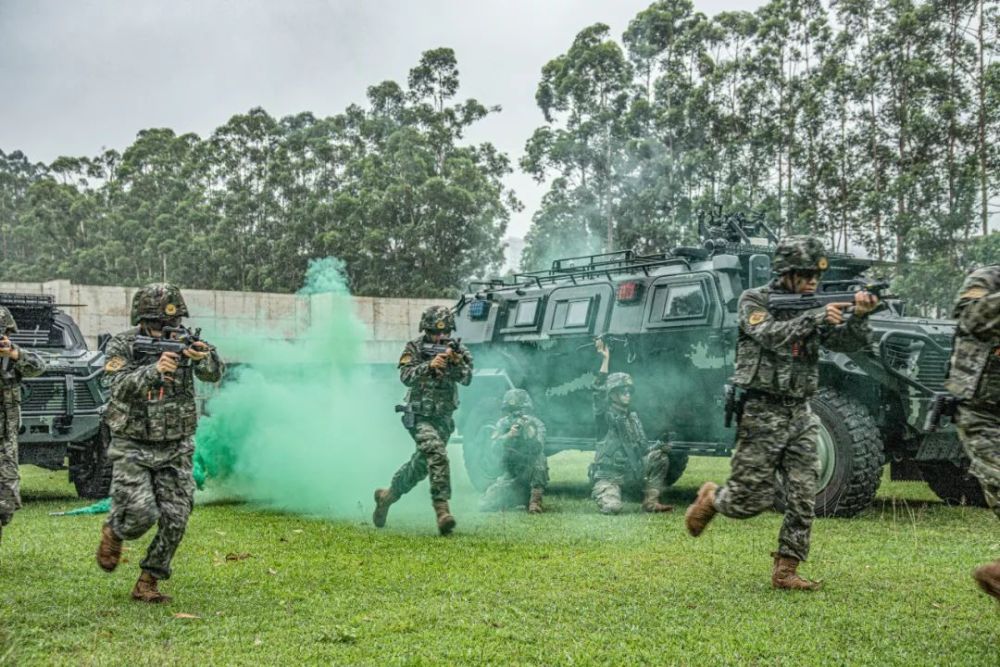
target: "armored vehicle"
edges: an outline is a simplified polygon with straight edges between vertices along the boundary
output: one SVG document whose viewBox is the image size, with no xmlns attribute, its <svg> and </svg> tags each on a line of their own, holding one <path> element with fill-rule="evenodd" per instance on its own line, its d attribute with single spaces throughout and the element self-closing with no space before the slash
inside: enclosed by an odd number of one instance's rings
<svg viewBox="0 0 1000 667">
<path fill-rule="evenodd" d="M 19 459 L 21 464 L 32 464 L 52 470 L 63 469 L 68 456 L 70 478 L 80 496 L 86 498 L 103 498 L 109 494 L 111 468 L 106 456 L 110 437 L 102 418 L 107 397 L 99 382 L 105 365 L 103 352 L 89 350 L 79 327 L 70 316 L 57 307 L 51 295 L 0 294 L 0 303 L 9 309 L 18 325 L 18 332 L 8 335 L 15 344 L 35 351 L 46 361 L 46 369 L 41 376 L 24 379 L 22 393 L 22 420 L 19 438 Z"/>
<path fill-rule="evenodd" d="M 633 401 L 651 438 L 672 442 L 672 481 L 680 477 L 690 455 L 729 456 L 735 428 L 723 425 L 724 387 L 733 370 L 737 332 L 737 301 L 743 290 L 770 282 L 775 235 L 762 223 L 739 215 L 715 216 L 699 221 L 703 245 L 648 256 L 625 251 L 555 260 L 549 270 L 514 275 L 511 279 L 473 284 L 456 306 L 457 333 L 476 357 L 476 378 L 464 395 L 458 421 L 465 439 L 464 462 L 474 485 L 483 486 L 497 473 L 489 445 L 489 424 L 497 418 L 499 397 L 510 387 L 526 388 L 547 425 L 549 455 L 565 449 L 594 449 L 590 387 L 600 363 L 593 342 L 599 336 L 612 347 L 611 370 L 632 373 L 637 391 Z M 810 404 L 822 423 L 819 445 L 821 471 L 816 510 L 821 515 L 852 516 L 870 504 L 880 483 L 883 464 L 890 463 L 892 479 L 926 480 L 940 497 L 950 502 L 983 503 L 981 488 L 966 472 L 967 464 L 953 427 L 925 428 L 927 413 L 943 386 L 955 323 L 907 316 L 902 301 L 885 297 L 886 308 L 871 316 L 874 338 L 868 350 L 851 354 L 821 352 L 821 388 Z M 849 292 L 864 287 L 874 262 L 845 254 L 831 254 L 821 290 Z"/>
</svg>

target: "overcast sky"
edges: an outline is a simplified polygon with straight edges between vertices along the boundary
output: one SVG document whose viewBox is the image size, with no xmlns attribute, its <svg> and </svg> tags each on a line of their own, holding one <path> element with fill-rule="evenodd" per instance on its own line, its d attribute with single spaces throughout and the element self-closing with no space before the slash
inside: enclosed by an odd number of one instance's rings
<svg viewBox="0 0 1000 667">
<path fill-rule="evenodd" d="M 276 117 L 309 110 L 318 116 L 336 115 L 352 102 L 363 103 L 367 86 L 390 78 L 405 84 L 407 73 L 425 50 L 446 45 L 456 51 L 461 76 L 460 98 L 473 97 L 488 105 L 500 104 L 504 111 L 485 120 L 470 135 L 470 140 L 491 140 L 517 162 L 529 135 L 543 120 L 533 100 L 542 65 L 568 48 L 577 31 L 595 22 L 606 22 L 619 37 L 632 17 L 652 0 L 355 0 L 240 1 L 44 0 L 0 0 L 0 150 L 23 150 L 31 160 L 49 162 L 60 155 L 95 155 L 107 148 L 122 150 L 145 128 L 164 127 L 205 136 L 231 116 L 259 105 Z M 545 188 L 518 172 L 508 180 L 527 206 L 513 221 L 509 233 L 522 237 Z M 696 9 L 709 15 L 725 10 L 755 8 L 761 0 L 695 0 Z"/>
</svg>

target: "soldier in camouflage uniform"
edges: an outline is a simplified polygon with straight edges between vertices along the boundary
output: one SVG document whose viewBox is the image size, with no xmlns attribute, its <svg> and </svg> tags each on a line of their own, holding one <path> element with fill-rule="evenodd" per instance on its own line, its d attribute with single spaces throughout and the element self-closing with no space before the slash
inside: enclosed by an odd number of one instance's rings
<svg viewBox="0 0 1000 667">
<path fill-rule="evenodd" d="M 774 558 L 773 587 L 812 590 L 820 585 L 797 575 L 797 565 L 808 557 L 819 468 L 817 453 L 818 421 L 811 411 L 807 400 L 817 390 L 820 346 L 848 353 L 865 347 L 871 332 L 866 318 L 877 306 L 877 297 L 866 292 L 856 293 L 854 303 L 839 303 L 798 315 L 776 316 L 767 310 L 769 292 L 812 293 L 828 264 L 822 243 L 813 237 L 791 237 L 778 243 L 772 266 L 778 277 L 765 287 L 746 290 L 738 303 L 739 329 L 733 384 L 744 389 L 746 398 L 731 461 L 731 477 L 721 489 L 711 482 L 704 483 L 686 514 L 686 525 L 692 536 L 698 536 L 717 512 L 737 519 L 751 518 L 774 505 L 776 472 L 784 474 L 787 507 Z M 844 309 L 854 306 L 854 314 L 845 322 Z"/>
<path fill-rule="evenodd" d="M 953 317 L 958 320 L 955 342 L 946 389 L 960 399 L 957 416 L 959 434 L 965 450 L 971 461 L 969 470 L 979 481 L 989 506 L 1000 519 L 1000 265 L 994 265 L 973 272 L 965 280 L 954 308 Z M 1000 599 L 1000 559 L 976 569 L 973 576 L 985 592 Z"/>
<path fill-rule="evenodd" d="M 4 527 L 12 520 L 15 511 L 21 507 L 19 488 L 18 445 L 18 435 L 20 427 L 21 383 L 22 378 L 40 375 L 44 369 L 44 362 L 37 354 L 21 348 L 10 341 L 6 335 L 17 331 L 15 320 L 5 307 L 0 306 L 0 390 L 0 462 L 0 538 Z"/>
<path fill-rule="evenodd" d="M 592 494 L 602 514 L 616 514 L 621 511 L 623 492 L 630 495 L 642 492 L 642 511 L 657 513 L 671 511 L 674 507 L 659 503 L 660 495 L 667 485 L 666 479 L 669 469 L 669 443 L 655 443 L 650 447 L 638 414 L 630 408 L 634 386 L 630 374 L 618 372 L 609 375 L 610 350 L 599 337 L 594 345 L 603 360 L 592 389 L 598 437 L 594 461 L 588 471 L 593 485 Z"/>
<path fill-rule="evenodd" d="M 454 315 L 447 307 L 433 305 L 423 313 L 420 323 L 421 337 L 407 343 L 398 364 L 401 381 L 409 388 L 405 400 L 404 424 L 416 444 L 416 453 L 394 474 L 389 488 L 376 489 L 374 495 L 376 507 L 373 513 L 373 522 L 376 527 L 384 527 L 390 506 L 426 477 L 430 476 L 430 492 L 440 534 L 449 535 L 457 524 L 448 507 L 451 492 L 449 464 L 446 447 L 454 428 L 453 413 L 458 407 L 458 384 L 468 386 L 472 380 L 473 358 L 464 346 L 457 344 L 444 350 L 432 349 L 446 343 L 455 327 Z"/>
<path fill-rule="evenodd" d="M 170 577 L 172 559 L 184 533 L 193 504 L 195 486 L 192 460 L 197 419 L 194 378 L 207 382 L 218 382 L 225 369 L 216 351 L 204 342 L 195 342 L 181 353 L 164 352 L 158 356 L 140 353 L 133 348 L 137 335 L 159 338 L 176 335 L 164 329 L 178 326 L 188 311 L 179 289 L 171 284 L 151 284 L 139 289 L 132 298 L 131 323 L 137 327 L 117 335 L 106 345 L 106 364 L 102 383 L 112 392 L 105 419 L 113 435 L 108 452 L 113 465 L 110 515 L 102 530 L 96 557 L 100 568 L 112 572 L 119 562 L 123 540 L 137 539 L 158 523 L 157 532 L 141 565 L 142 572 L 131 594 L 135 600 L 156 603 L 169 602 L 171 598 L 158 591 L 157 582 Z"/>
<path fill-rule="evenodd" d="M 488 487 L 480 501 L 480 511 L 496 511 L 527 504 L 527 512 L 536 514 L 542 512 L 542 497 L 549 478 L 547 460 L 544 450 L 545 442 L 545 427 L 543 422 L 532 414 L 533 405 L 529 395 L 524 389 L 513 389 L 506 392 L 503 401 L 504 416 L 496 423 L 493 438 L 494 445 L 500 448 L 499 456 L 504 470 L 503 474 Z"/>
</svg>

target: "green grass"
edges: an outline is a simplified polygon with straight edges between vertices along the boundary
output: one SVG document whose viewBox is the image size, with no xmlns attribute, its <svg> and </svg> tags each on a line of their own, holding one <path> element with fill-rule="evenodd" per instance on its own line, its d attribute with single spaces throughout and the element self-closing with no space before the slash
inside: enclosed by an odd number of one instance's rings
<svg viewBox="0 0 1000 667">
<path fill-rule="evenodd" d="M 24 468 L 25 507 L 5 533 L 0 553 L 0 663 L 19 664 L 533 664 L 998 665 L 1000 607 L 976 590 L 968 574 L 973 566 L 1000 555 L 1000 532 L 995 518 L 984 509 L 942 507 L 922 484 L 885 482 L 874 507 L 854 520 L 817 520 L 812 558 L 803 569 L 807 576 L 825 579 L 825 589 L 814 594 L 770 590 L 770 558 L 781 517 L 771 513 L 743 523 L 720 518 L 696 541 L 684 533 L 682 513 L 702 479 L 724 480 L 729 467 L 726 459 L 695 459 L 668 498 L 679 510 L 664 516 L 641 515 L 635 502 L 619 518 L 597 515 L 584 483 L 587 455 L 568 453 L 552 458 L 553 486 L 542 517 L 513 513 L 483 516 L 469 509 L 473 499 L 463 475 L 456 472 L 458 533 L 449 539 L 436 538 L 425 482 L 392 510 L 389 527 L 378 532 L 369 524 L 370 499 L 360 501 L 349 520 L 308 519 L 221 501 L 199 503 L 175 562 L 175 576 L 162 587 L 176 598 L 169 607 L 134 604 L 128 597 L 148 537 L 131 545 L 118 572 L 103 574 L 92 559 L 102 517 L 49 517 L 48 512 L 80 505 L 61 473 Z M 226 561 L 226 553 L 250 553 L 245 560 Z"/>
</svg>

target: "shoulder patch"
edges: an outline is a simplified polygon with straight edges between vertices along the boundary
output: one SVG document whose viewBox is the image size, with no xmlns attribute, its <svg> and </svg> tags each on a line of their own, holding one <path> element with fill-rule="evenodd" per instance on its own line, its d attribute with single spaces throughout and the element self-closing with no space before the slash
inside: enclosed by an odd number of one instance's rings
<svg viewBox="0 0 1000 667">
<path fill-rule="evenodd" d="M 104 368 L 105 372 L 117 372 L 123 368 L 128 364 L 124 358 L 116 356 L 109 359 L 106 363 Z"/>
<path fill-rule="evenodd" d="M 989 291 L 985 288 L 981 287 L 973 287 L 968 290 L 960 295 L 960 299 L 979 299 L 984 297 L 988 295 Z"/>
<path fill-rule="evenodd" d="M 407 352 L 402 355 L 399 361 L 399 365 L 401 366 L 410 364 L 412 360 L 412 355 Z"/>
<path fill-rule="evenodd" d="M 763 322 L 767 317 L 766 311 L 762 310 L 756 310 L 749 314 L 748 321 L 751 326 L 755 326 Z"/>
</svg>

